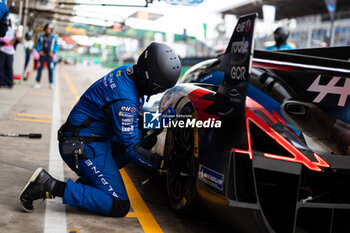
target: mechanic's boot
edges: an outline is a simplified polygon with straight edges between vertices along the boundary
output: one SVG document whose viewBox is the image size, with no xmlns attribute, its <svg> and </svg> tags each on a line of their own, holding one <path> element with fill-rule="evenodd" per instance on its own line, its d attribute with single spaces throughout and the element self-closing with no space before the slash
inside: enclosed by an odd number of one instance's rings
<svg viewBox="0 0 350 233">
<path fill-rule="evenodd" d="M 19 201 L 18 199 L 19 206 L 25 210 L 25 211 L 30 212 L 34 210 L 33 202 L 38 199 L 53 198 L 52 192 L 55 186 L 57 181 L 51 176 L 42 168 L 38 168 L 33 174 L 29 180 L 26 184 L 19 196 Z"/>
</svg>

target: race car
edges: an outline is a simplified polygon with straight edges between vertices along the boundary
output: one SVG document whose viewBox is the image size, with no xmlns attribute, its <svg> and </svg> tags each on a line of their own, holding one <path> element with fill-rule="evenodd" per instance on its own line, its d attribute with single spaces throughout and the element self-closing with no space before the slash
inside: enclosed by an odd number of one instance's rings
<svg viewBox="0 0 350 233">
<path fill-rule="evenodd" d="M 242 232 L 280 232 L 284 233 L 301 232 L 350 232 L 350 225 L 346 223 L 350 214 L 350 157 L 348 157 L 350 146 L 350 120 L 348 96 L 350 92 L 350 65 L 347 61 L 350 47 L 296 50 L 277 52 L 253 51 L 256 13 L 239 18 L 223 58 L 208 61 L 189 72 L 200 73 L 197 77 L 187 79 L 193 82 L 205 77 L 208 83 L 181 83 L 166 92 L 159 103 L 159 113 L 171 107 L 176 110 L 176 118 L 168 124 L 158 138 L 158 142 L 154 149 L 165 156 L 174 166 L 170 166 L 166 174 L 166 180 L 169 199 L 173 208 L 180 212 L 186 212 L 199 207 L 198 202 Z M 222 71 L 223 75 L 220 83 L 209 83 L 207 75 Z"/>
</svg>

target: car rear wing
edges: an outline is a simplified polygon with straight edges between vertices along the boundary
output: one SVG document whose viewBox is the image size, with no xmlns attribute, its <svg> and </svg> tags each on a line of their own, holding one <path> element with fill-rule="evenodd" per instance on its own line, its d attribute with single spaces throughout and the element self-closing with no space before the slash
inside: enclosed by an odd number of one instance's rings
<svg viewBox="0 0 350 233">
<path fill-rule="evenodd" d="M 222 60 L 219 66 L 219 71 L 225 72 L 224 78 L 218 89 L 218 93 L 225 97 L 233 107 L 237 108 L 238 107 L 244 108 L 248 85 L 248 80 L 251 74 L 252 60 L 254 50 L 255 32 L 257 13 L 251 14 L 239 17 L 238 21 L 229 42 Z"/>
<path fill-rule="evenodd" d="M 350 77 L 350 64 L 348 61 L 340 59 L 327 57 L 322 57 L 309 54 L 301 54 L 304 50 L 295 51 L 291 50 L 275 51 L 267 51 L 255 50 L 254 53 L 253 63 L 253 67 L 259 67 L 277 70 L 288 71 L 295 71 L 311 73 L 315 73 L 323 75 L 329 75 L 346 77 Z M 320 50 L 320 49 L 314 51 L 316 52 Z"/>
</svg>

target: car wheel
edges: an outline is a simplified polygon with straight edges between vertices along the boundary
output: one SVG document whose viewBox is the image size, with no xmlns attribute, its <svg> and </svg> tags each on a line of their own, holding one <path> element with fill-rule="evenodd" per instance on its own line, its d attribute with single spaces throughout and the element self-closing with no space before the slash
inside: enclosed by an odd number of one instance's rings
<svg viewBox="0 0 350 233">
<path fill-rule="evenodd" d="M 171 166 L 168 170 L 166 177 L 167 190 L 170 203 L 173 208 L 179 212 L 186 213 L 192 210 L 195 205 L 197 199 L 196 196 L 196 181 L 198 172 L 198 168 L 197 141 L 196 143 L 198 137 L 196 129 L 191 127 L 185 128 L 176 127 L 168 129 L 167 141 L 166 145 L 165 155 L 170 162 Z M 191 103 L 187 103 L 182 106 L 178 106 L 180 111 L 176 111 L 182 115 L 187 115 L 195 117 L 194 109 Z"/>
</svg>

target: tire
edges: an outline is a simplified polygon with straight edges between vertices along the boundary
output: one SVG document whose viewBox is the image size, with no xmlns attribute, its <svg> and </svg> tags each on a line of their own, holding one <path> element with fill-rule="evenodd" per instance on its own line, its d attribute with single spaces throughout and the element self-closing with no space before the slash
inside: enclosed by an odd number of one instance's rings
<svg viewBox="0 0 350 233">
<path fill-rule="evenodd" d="M 169 201 L 173 209 L 182 214 L 191 213 L 196 204 L 197 200 L 196 182 L 198 173 L 199 162 L 198 159 L 198 154 L 194 152 L 199 150 L 197 147 L 198 143 L 196 142 L 198 137 L 196 128 L 183 128 L 175 127 L 177 128 L 168 129 L 167 141 L 165 151 L 165 155 L 172 165 L 168 170 L 166 177 L 166 182 Z M 195 118 L 195 112 L 191 103 L 187 101 L 181 107 L 181 101 L 177 109 L 177 113 L 184 115 L 191 115 Z"/>
</svg>

